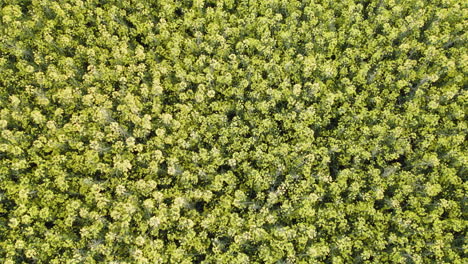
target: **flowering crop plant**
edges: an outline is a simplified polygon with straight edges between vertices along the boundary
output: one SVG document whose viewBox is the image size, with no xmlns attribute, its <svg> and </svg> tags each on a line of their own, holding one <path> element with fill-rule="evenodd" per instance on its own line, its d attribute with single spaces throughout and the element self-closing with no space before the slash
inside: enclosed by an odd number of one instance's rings
<svg viewBox="0 0 468 264">
<path fill-rule="evenodd" d="M 68 264 L 95 263 L 124 264 L 190 263 L 217 264 L 403 263 L 408 264 L 466 263 L 468 247 L 465 240 L 468 227 L 467 184 L 468 153 L 467 149 L 468 71 L 467 36 L 468 2 L 459 0 L 35 0 L 1 0 L 0 5 L 0 263 Z"/>
</svg>

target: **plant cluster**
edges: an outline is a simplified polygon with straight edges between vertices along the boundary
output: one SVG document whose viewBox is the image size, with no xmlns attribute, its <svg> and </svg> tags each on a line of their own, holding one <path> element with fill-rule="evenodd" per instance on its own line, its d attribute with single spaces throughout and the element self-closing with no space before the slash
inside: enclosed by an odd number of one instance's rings
<svg viewBox="0 0 468 264">
<path fill-rule="evenodd" d="M 466 260 L 467 124 L 465 118 L 467 97 L 466 84 L 467 69 L 466 36 L 467 3 L 457 0 L 343 0 L 276 0 L 260 1 L 238 0 L 153 0 L 5 0 L 0 5 L 0 263 L 26 263 L 240 263 L 462 263 Z"/>
</svg>

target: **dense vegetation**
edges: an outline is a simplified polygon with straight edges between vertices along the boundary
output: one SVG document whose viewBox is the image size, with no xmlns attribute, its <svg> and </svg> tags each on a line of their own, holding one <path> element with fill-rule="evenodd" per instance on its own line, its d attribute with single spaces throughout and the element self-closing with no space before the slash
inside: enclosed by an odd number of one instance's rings
<svg viewBox="0 0 468 264">
<path fill-rule="evenodd" d="M 223 0 L 151 0 L 3 0 L 0 5 L 0 263 L 326 263 L 462 263 L 466 260 L 467 124 L 465 117 L 467 105 L 466 1 L 454 0 L 374 0 L 370 1 L 344 0 Z"/>
</svg>

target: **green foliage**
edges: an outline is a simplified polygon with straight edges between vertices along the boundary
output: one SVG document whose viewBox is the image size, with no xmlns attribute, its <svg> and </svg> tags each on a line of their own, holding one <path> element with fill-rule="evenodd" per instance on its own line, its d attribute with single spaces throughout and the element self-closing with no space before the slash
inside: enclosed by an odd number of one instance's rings
<svg viewBox="0 0 468 264">
<path fill-rule="evenodd" d="M 382 263 L 463 263 L 466 258 L 466 168 L 468 161 L 466 140 L 467 63 L 465 22 L 467 18 L 467 4 L 459 0 L 357 1 L 270 0 L 266 1 L 228 0 L 221 1 L 65 0 L 8 0 L 0 2 L 0 263 Z"/>
</svg>

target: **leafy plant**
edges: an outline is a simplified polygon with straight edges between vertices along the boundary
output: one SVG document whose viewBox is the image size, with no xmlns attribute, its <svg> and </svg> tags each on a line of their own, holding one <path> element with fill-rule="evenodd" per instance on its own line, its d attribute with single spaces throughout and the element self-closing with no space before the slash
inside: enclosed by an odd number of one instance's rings
<svg viewBox="0 0 468 264">
<path fill-rule="evenodd" d="M 267 1 L 225 0 L 170 1 L 110 0 L 21 1 L 9 0 L 0 4 L 0 263 L 462 263 L 466 256 L 466 168 L 467 162 L 466 83 L 467 65 L 465 21 L 467 17 L 466 3 L 457 0 L 353 1 L 271 0 Z"/>
</svg>

